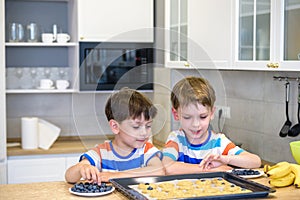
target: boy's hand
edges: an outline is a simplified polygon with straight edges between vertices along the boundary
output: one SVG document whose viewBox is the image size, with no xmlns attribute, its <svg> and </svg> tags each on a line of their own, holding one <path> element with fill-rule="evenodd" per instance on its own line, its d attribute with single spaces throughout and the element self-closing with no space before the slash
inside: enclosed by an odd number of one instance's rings
<svg viewBox="0 0 300 200">
<path fill-rule="evenodd" d="M 210 154 L 203 159 L 199 165 L 200 168 L 204 171 L 211 170 L 211 169 L 219 167 L 225 164 L 226 166 L 229 162 L 229 161 L 226 156 L 211 154 Z"/>
<path fill-rule="evenodd" d="M 80 168 L 80 173 L 82 178 L 89 181 L 89 182 L 93 182 L 96 183 L 101 184 L 101 178 L 99 170 L 94 166 L 93 166 L 89 164 L 82 164 Z"/>
</svg>

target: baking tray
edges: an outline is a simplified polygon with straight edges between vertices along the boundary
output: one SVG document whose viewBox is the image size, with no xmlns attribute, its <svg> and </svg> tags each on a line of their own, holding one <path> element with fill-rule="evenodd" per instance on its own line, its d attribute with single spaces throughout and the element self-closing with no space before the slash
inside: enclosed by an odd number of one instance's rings
<svg viewBox="0 0 300 200">
<path fill-rule="evenodd" d="M 122 178 L 116 178 L 109 181 L 114 185 L 116 189 L 131 199 L 138 200 L 147 200 L 148 198 L 132 188 L 128 187 L 130 185 L 136 185 L 140 183 L 155 183 L 159 182 L 176 180 L 185 179 L 193 179 L 210 178 L 221 177 L 226 180 L 238 186 L 251 190 L 252 192 L 248 193 L 230 194 L 219 195 L 211 196 L 203 196 L 199 197 L 183 198 L 184 199 L 237 199 L 256 198 L 260 198 L 268 196 L 268 194 L 276 191 L 276 190 L 258 183 L 252 181 L 238 176 L 227 172 L 214 172 L 210 173 L 189 174 L 177 175 L 160 176 L 146 177 Z"/>
</svg>

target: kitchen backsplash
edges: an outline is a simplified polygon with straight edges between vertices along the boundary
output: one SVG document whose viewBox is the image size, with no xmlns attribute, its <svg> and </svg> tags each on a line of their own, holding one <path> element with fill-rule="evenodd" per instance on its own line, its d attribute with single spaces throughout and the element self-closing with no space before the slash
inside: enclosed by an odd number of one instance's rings
<svg viewBox="0 0 300 200">
<path fill-rule="evenodd" d="M 279 132 L 286 119 L 285 116 L 285 100 L 284 81 L 273 80 L 273 76 L 288 76 L 295 77 L 300 76 L 299 72 L 270 72 L 248 71 L 225 71 L 203 70 L 199 71 L 191 70 L 180 70 L 160 69 L 158 74 L 165 79 L 155 77 L 156 87 L 164 88 L 163 92 L 159 89 L 154 91 L 160 95 L 149 93 L 145 93 L 154 99 L 155 103 L 160 104 L 166 118 L 163 129 L 160 133 L 154 136 L 159 140 L 165 141 L 171 127 L 176 128 L 176 123 L 173 123 L 171 118 L 169 96 L 170 89 L 181 77 L 191 75 L 200 74 L 209 80 L 215 88 L 217 95 L 217 104 L 226 105 L 230 107 L 231 119 L 226 119 L 221 128 L 224 133 L 236 143 L 241 143 L 243 148 L 261 156 L 262 159 L 273 162 L 277 162 L 283 160 L 294 162 L 290 152 L 289 142 L 295 140 L 299 140 L 300 136 L 293 138 L 289 137 L 283 138 L 279 137 Z M 20 137 L 20 120 L 24 113 L 28 116 L 35 116 L 47 120 L 61 128 L 61 136 L 91 135 L 104 134 L 110 133 L 104 113 L 104 106 L 109 93 L 94 94 L 92 93 L 84 93 L 80 94 L 55 94 L 21 95 L 17 98 L 13 97 L 19 94 L 11 94 L 7 96 L 7 118 L 8 138 Z M 290 104 L 289 109 L 290 119 L 294 125 L 297 121 L 297 82 L 292 80 L 290 90 Z M 212 128 L 217 129 L 216 124 L 214 120 Z M 18 104 L 14 102 L 16 99 L 23 104 Z M 160 123 L 159 128 L 163 126 Z"/>
<path fill-rule="evenodd" d="M 242 144 L 242 147 L 261 156 L 262 159 L 273 162 L 278 162 L 284 160 L 295 162 L 290 152 L 289 141 L 300 140 L 300 136 L 293 138 L 290 137 L 282 138 L 278 135 L 286 119 L 285 114 L 285 81 L 274 80 L 272 76 L 279 76 L 300 77 L 300 72 L 271 72 L 249 71 L 223 71 L 203 70 L 199 71 L 191 70 L 175 70 L 171 73 L 173 85 L 182 76 L 201 74 L 210 81 L 215 88 L 217 97 L 217 106 L 221 97 L 221 105 L 225 100 L 225 104 L 230 108 L 231 119 L 226 119 L 223 128 L 223 132 L 236 143 Z M 291 81 L 290 92 L 289 115 L 293 125 L 297 123 L 297 105 L 298 81 Z M 223 84 L 225 91 L 221 88 Z M 213 126 L 215 130 L 218 126 Z M 217 125 L 216 120 L 213 124 Z"/>
</svg>

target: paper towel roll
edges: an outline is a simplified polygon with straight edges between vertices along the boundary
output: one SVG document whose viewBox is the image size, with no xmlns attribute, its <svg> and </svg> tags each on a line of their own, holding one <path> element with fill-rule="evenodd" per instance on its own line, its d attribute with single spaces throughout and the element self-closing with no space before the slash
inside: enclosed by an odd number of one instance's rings
<svg viewBox="0 0 300 200">
<path fill-rule="evenodd" d="M 34 117 L 23 117 L 24 118 L 21 118 L 22 133 L 21 131 L 22 147 L 24 149 L 34 149 L 38 148 L 38 118 Z"/>
</svg>

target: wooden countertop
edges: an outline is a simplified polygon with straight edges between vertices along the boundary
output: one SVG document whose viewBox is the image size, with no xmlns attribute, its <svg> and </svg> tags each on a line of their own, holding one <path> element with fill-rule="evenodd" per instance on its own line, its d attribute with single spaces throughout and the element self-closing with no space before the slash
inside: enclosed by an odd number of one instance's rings
<svg viewBox="0 0 300 200">
<path fill-rule="evenodd" d="M 82 153 L 95 146 L 96 144 L 101 143 L 105 140 L 111 140 L 113 139 L 113 135 L 107 135 L 105 136 L 92 136 L 78 137 L 74 136 L 60 137 L 57 140 L 51 147 L 50 149 L 46 150 L 41 149 L 25 150 L 20 147 L 22 146 L 12 147 L 8 147 L 7 150 L 7 156 L 16 156 L 31 155 L 54 154 L 65 154 Z M 160 149 L 163 147 L 164 143 L 154 139 L 153 142 L 156 147 Z M 16 138 L 14 139 L 8 139 L 8 142 L 14 143 L 15 142 L 20 142 L 20 138 Z M 262 167 L 265 164 L 273 165 L 274 163 L 268 161 L 262 160 Z"/>
<path fill-rule="evenodd" d="M 81 199 L 85 198 L 77 196 L 70 194 L 68 190 L 72 185 L 65 182 L 44 182 L 42 183 L 18 184 L 0 185 L 0 199 L 37 199 L 41 200 L 46 199 Z M 296 189 L 294 186 L 292 186 L 281 188 L 276 188 L 276 193 L 270 193 L 267 197 L 261 199 L 280 199 L 298 200 L 300 196 L 300 189 Z M 114 192 L 105 196 L 95 197 L 95 199 L 108 200 L 117 199 L 122 200 L 129 199 L 121 193 L 116 190 Z M 250 180 L 260 183 L 269 187 L 272 187 L 268 183 L 269 178 L 265 177 L 254 179 Z M 260 199 L 262 198 L 254 198 L 256 199 Z"/>
<path fill-rule="evenodd" d="M 105 136 L 95 136 L 75 137 L 77 136 L 71 137 L 59 137 L 53 145 L 47 150 L 40 149 L 25 150 L 20 147 L 22 146 L 8 147 L 7 150 L 7 156 L 14 156 L 31 155 L 52 154 L 63 154 L 82 153 L 93 147 L 97 144 L 104 142 L 106 140 L 111 140 L 113 139 L 113 135 L 107 135 Z M 21 143 L 20 138 L 16 138 L 14 139 L 8 139 L 8 143 L 13 143 L 17 142 Z M 163 145 L 161 142 L 157 141 L 153 141 L 155 145 L 160 149 Z"/>
<path fill-rule="evenodd" d="M 7 156 L 14 156 L 31 155 L 52 154 L 63 154 L 80 153 L 84 152 L 93 147 L 98 143 L 102 143 L 105 140 L 111 140 L 113 137 L 113 135 L 109 135 L 105 136 L 95 136 L 75 137 L 77 136 L 71 137 L 59 137 L 55 142 L 48 150 L 40 149 L 41 148 L 36 149 L 26 150 L 21 148 L 21 146 L 9 147 L 7 149 Z M 8 143 L 18 142 L 20 143 L 21 142 L 19 138 L 15 138 L 17 139 L 10 139 L 9 138 Z"/>
</svg>

